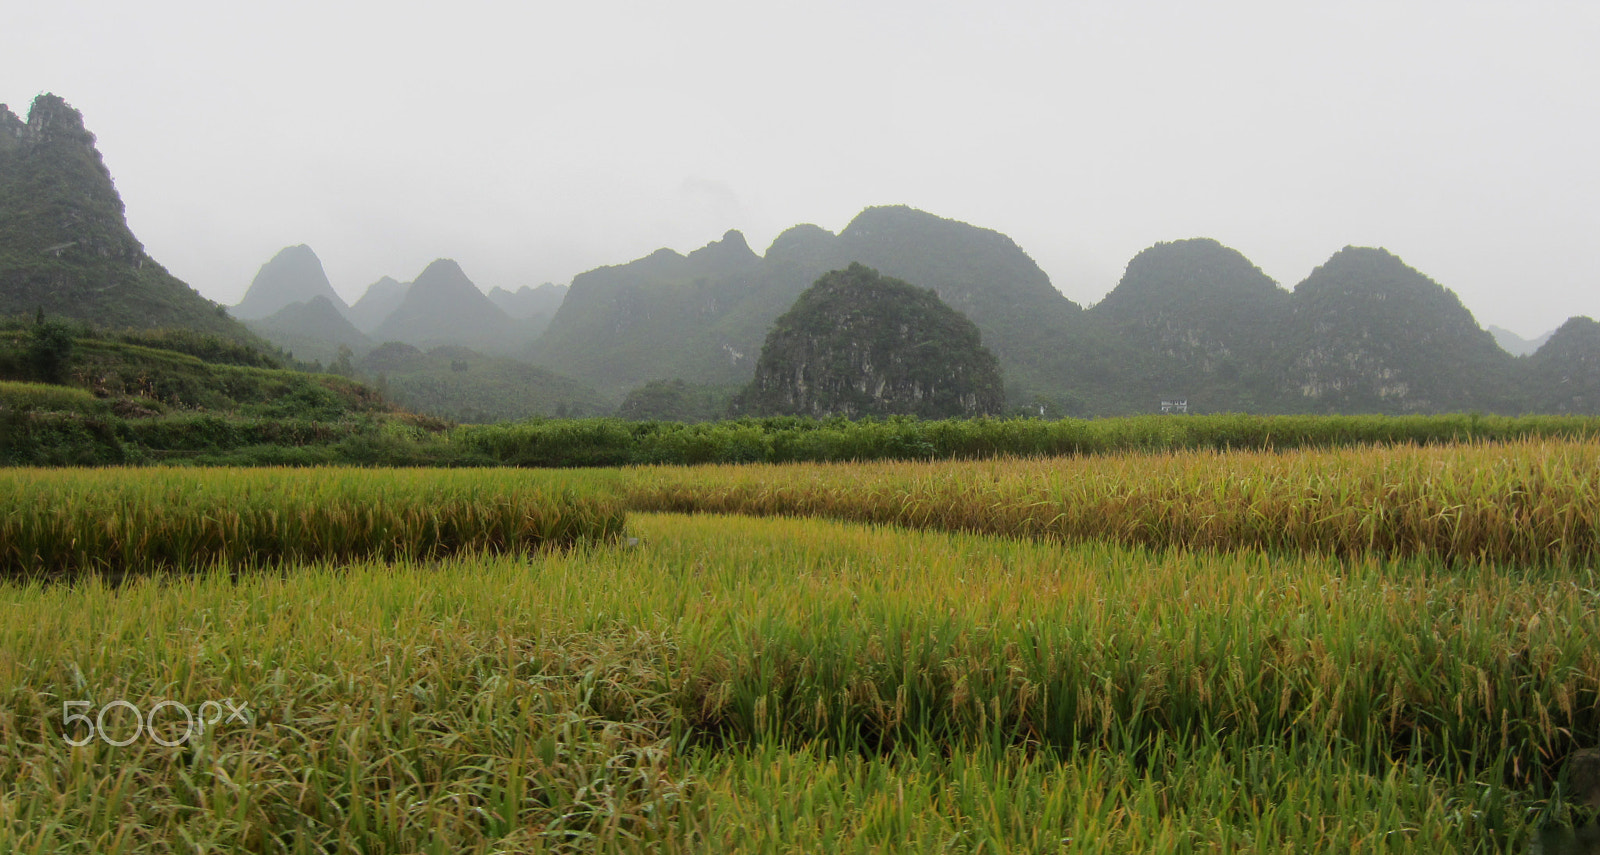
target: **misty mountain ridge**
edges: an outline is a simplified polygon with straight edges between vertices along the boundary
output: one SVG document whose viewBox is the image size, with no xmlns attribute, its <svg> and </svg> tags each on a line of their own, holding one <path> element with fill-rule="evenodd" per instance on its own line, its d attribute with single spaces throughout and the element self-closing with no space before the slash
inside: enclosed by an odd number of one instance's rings
<svg viewBox="0 0 1600 855">
<path fill-rule="evenodd" d="M 371 335 L 404 300 L 411 283 L 401 283 L 388 276 L 384 276 L 370 285 L 356 302 L 350 305 L 346 315 L 355 326 L 364 333 Z"/>
<path fill-rule="evenodd" d="M 1434 412 L 1469 409 L 1503 412 L 1516 409 L 1516 365 L 1451 291 L 1381 248 L 1345 247 L 1295 287 L 1290 331 L 1296 341 L 1289 384 L 1298 386 L 1314 412 Z"/>
<path fill-rule="evenodd" d="M 1577 414 L 1600 414 L 1600 323 L 1583 315 L 1572 318 L 1550 334 L 1545 343 L 1529 359 L 1531 404 L 1536 411 Z"/>
<path fill-rule="evenodd" d="M 301 361 L 331 364 L 338 358 L 340 347 L 348 347 L 353 356 L 359 357 L 374 348 L 373 342 L 348 320 L 341 308 L 325 295 L 320 294 L 310 300 L 289 305 L 265 318 L 245 321 L 247 327 Z"/>
<path fill-rule="evenodd" d="M 516 322 L 489 299 L 467 276 L 455 260 L 439 259 L 429 264 L 407 288 L 403 298 L 370 335 L 374 340 L 403 342 L 425 348 L 459 345 L 490 353 L 511 353 L 526 345 L 534 337 L 528 325 Z"/>
<path fill-rule="evenodd" d="M 386 276 L 373 283 L 355 304 L 347 306 L 333 289 L 315 252 L 304 244 L 283 249 L 263 266 L 236 310 L 287 348 L 295 338 L 304 350 L 310 340 L 321 337 L 325 345 L 345 344 L 357 350 L 370 348 L 374 342 L 398 341 L 426 348 L 455 345 L 472 347 L 492 352 L 514 350 L 535 338 L 541 322 L 512 318 L 474 284 L 453 260 L 440 259 L 428 265 L 412 283 L 401 283 Z M 510 295 L 519 307 L 541 308 L 558 306 L 564 292 L 551 285 Z M 342 316 L 344 324 L 336 324 L 321 307 L 324 303 Z"/>
<path fill-rule="evenodd" d="M 234 317 L 246 321 L 266 318 L 290 305 L 308 302 L 316 298 L 324 298 L 342 313 L 349 308 L 332 287 L 319 258 L 309 246 L 302 244 L 282 249 L 261 267 L 240 302 L 230 311 Z"/>
<path fill-rule="evenodd" d="M 1345 247 L 1287 291 L 1238 252 L 1211 239 L 1158 243 L 1134 257 L 1107 298 L 1087 310 L 1062 295 L 1021 247 L 1001 233 L 900 205 L 866 208 L 837 234 L 807 223 L 784 230 L 760 256 L 737 230 L 685 255 L 668 249 L 575 276 L 571 285 L 483 293 L 452 260 L 434 261 L 409 285 L 384 277 L 346 308 L 308 246 L 289 247 L 264 264 L 239 307 L 244 315 L 272 309 L 251 323 L 302 356 L 396 340 L 424 350 L 455 347 L 522 357 L 615 401 L 653 381 L 684 381 L 687 388 L 727 389 L 748 385 L 772 325 L 821 274 L 858 263 L 933 293 L 973 322 L 1000 364 L 1009 408 L 1055 415 L 1106 415 L 1154 411 L 1161 399 L 1187 397 L 1192 411 L 1428 413 L 1454 410 L 1596 412 L 1600 335 L 1589 318 L 1572 318 L 1527 357 L 1512 357 L 1505 348 L 1517 343 L 1482 328 L 1453 292 L 1382 248 Z M 163 327 L 217 334 L 257 347 L 263 340 L 155 263 L 127 228 L 122 202 L 81 115 L 56 96 L 36 98 L 26 122 L 0 105 L 0 314 L 55 314 L 111 327 Z"/>
<path fill-rule="evenodd" d="M 544 283 L 536 288 L 522 286 L 514 293 L 498 286 L 489 291 L 488 298 L 514 320 L 524 322 L 526 327 L 525 333 L 531 341 L 545 330 L 565 298 L 568 288 L 550 283 Z"/>
<path fill-rule="evenodd" d="M 670 378 L 712 386 L 750 381 L 753 332 L 766 328 L 792 304 L 804 282 L 848 258 L 935 292 L 978 324 L 985 344 L 1000 357 L 1010 406 L 1069 416 L 1152 412 L 1163 398 L 1187 398 L 1198 411 L 1422 413 L 1469 409 L 1518 413 L 1530 406 L 1529 377 L 1477 323 L 1455 294 L 1382 248 L 1345 247 L 1288 291 L 1238 251 L 1204 238 L 1158 243 L 1133 258 L 1116 288 L 1088 311 L 1062 296 L 1020 247 L 1001 234 L 900 206 L 868 209 L 837 235 L 810 224 L 780 233 L 764 256 L 755 256 L 737 231 L 687 256 L 668 250 L 575 277 L 567 301 L 529 354 L 539 363 L 611 390 Z"/>
<path fill-rule="evenodd" d="M 1531 339 L 1526 339 L 1510 330 L 1491 324 L 1486 327 L 1502 349 L 1514 356 L 1529 356 L 1538 351 L 1554 334 L 1557 330 L 1551 330 L 1541 335 Z"/>
<path fill-rule="evenodd" d="M 605 267 L 575 276 L 559 312 L 528 354 L 533 361 L 616 394 L 652 380 L 678 378 L 709 386 L 748 383 L 762 344 L 774 321 L 823 273 L 859 262 L 889 277 L 936 290 L 939 298 L 971 319 L 1006 368 L 1008 383 L 1056 390 L 1104 369 L 1091 333 L 1062 337 L 1062 331 L 1079 332 L 1081 309 L 1055 289 L 1038 266 L 1007 236 L 903 206 L 867 208 L 837 235 L 811 224 L 790 228 L 776 238 L 764 256 L 755 254 L 737 230 L 685 256 L 665 249 L 623 265 Z"/>
<path fill-rule="evenodd" d="M 1242 254 L 1210 238 L 1158 243 L 1134 256 L 1116 287 L 1087 312 L 1090 321 L 1102 329 L 1106 346 L 1122 350 L 1115 372 L 1125 390 L 1148 400 L 1191 396 L 1223 409 L 1251 409 L 1273 399 L 1280 380 L 1272 375 L 1273 353 L 1285 345 L 1293 297 Z"/>
<path fill-rule="evenodd" d="M 552 317 L 565 297 L 568 287 L 546 282 L 536 288 L 524 285 L 514 292 L 496 286 L 486 295 L 509 316 L 516 320 L 527 320 L 542 314 Z"/>
</svg>

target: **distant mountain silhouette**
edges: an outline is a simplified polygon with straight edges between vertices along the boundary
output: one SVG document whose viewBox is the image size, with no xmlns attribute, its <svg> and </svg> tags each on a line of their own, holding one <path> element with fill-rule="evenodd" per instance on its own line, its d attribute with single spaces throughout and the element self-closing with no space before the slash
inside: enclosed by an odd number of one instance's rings
<svg viewBox="0 0 1600 855">
<path fill-rule="evenodd" d="M 1060 294 L 1034 262 L 1006 236 L 906 207 L 867 208 L 838 236 L 812 225 L 797 226 L 778 235 L 764 257 L 755 254 L 736 230 L 686 257 L 665 249 L 625 265 L 602 268 L 576 276 L 561 309 L 529 353 L 536 363 L 585 380 L 614 395 L 652 380 L 679 378 L 706 385 L 744 384 L 752 377 L 757 354 L 773 322 L 823 273 L 859 262 L 890 276 L 935 289 L 940 298 L 975 321 L 1021 397 L 1041 392 L 1066 397 L 1076 390 L 1087 392 L 1092 378 L 1108 376 L 1112 365 L 1095 331 L 1087 327 L 1080 308 Z"/>
<path fill-rule="evenodd" d="M 1541 348 L 1553 335 L 1556 330 L 1552 330 L 1532 339 L 1525 339 L 1510 330 L 1494 325 L 1488 325 L 1486 328 L 1503 350 L 1514 356 L 1529 356 Z"/>
<path fill-rule="evenodd" d="M 604 267 L 577 275 L 550 324 L 528 352 L 535 363 L 592 384 L 614 398 L 645 381 L 691 375 L 709 384 L 747 381 L 760 342 L 741 326 L 730 332 L 721 328 L 728 316 L 753 289 L 763 288 L 761 259 L 750 250 L 742 234 L 731 230 L 721 240 L 685 256 L 665 248 L 628 264 Z"/>
<path fill-rule="evenodd" d="M 1004 389 L 996 357 L 981 344 L 977 325 L 941 300 L 934 291 L 889 278 L 857 262 L 844 270 L 829 272 L 799 296 L 793 307 L 778 318 L 764 344 L 753 379 L 737 406 L 751 414 L 861 417 L 899 415 L 940 418 L 999 414 L 1004 402 Z"/>
<path fill-rule="evenodd" d="M 184 328 L 253 343 L 260 342 L 219 305 L 207 300 L 151 259 L 126 225 L 123 203 L 80 113 L 54 94 L 36 97 L 25 122 L 0 104 L 0 315 L 45 313 L 112 327 L 149 328 Z"/>
<path fill-rule="evenodd" d="M 342 313 L 349 309 L 330 284 L 320 260 L 310 247 L 303 244 L 282 249 L 259 270 L 242 300 L 232 311 L 234 317 L 244 320 L 255 320 L 265 318 L 288 306 L 322 297 Z"/>
<path fill-rule="evenodd" d="M 737 230 L 685 256 L 665 248 L 635 261 L 579 274 L 566 290 L 550 285 L 484 295 L 452 261 L 436 261 L 410 286 L 385 277 L 345 308 L 309 247 L 288 247 L 262 267 L 237 311 L 300 359 L 332 359 L 342 344 L 357 354 L 382 341 L 367 357 L 374 365 L 410 346 L 420 361 L 417 394 L 460 412 L 489 413 L 495 395 L 517 412 L 594 412 L 634 389 L 633 410 L 703 412 L 729 390 L 750 383 L 769 331 L 821 275 L 857 264 L 934 291 L 940 301 L 969 318 L 1002 368 L 1009 408 L 1052 415 L 1107 415 L 1155 411 L 1161 399 L 1186 397 L 1192 412 L 1596 412 L 1600 405 L 1600 324 L 1574 317 L 1540 344 L 1482 328 L 1453 293 L 1384 249 L 1346 247 L 1287 292 L 1238 252 L 1206 238 L 1158 243 L 1133 258 L 1115 289 L 1089 311 L 1065 298 L 1017 243 L 997 232 L 902 206 L 866 208 L 837 235 L 809 223 L 787 229 L 759 256 Z M 265 341 L 152 261 L 127 226 L 121 200 L 80 114 L 55 95 L 36 98 L 25 122 L 0 104 L 0 315 L 45 313 L 108 327 L 159 328 L 224 337 L 250 355 Z M 517 355 L 579 381 L 524 370 L 492 354 Z M 474 404 L 448 398 L 455 387 L 471 388 Z M 517 398 L 518 382 L 547 391 Z"/>
<path fill-rule="evenodd" d="M 433 262 L 414 280 L 400 303 L 370 335 L 377 342 L 397 341 L 429 349 L 445 345 L 462 346 L 493 353 L 508 353 L 523 347 L 531 337 L 474 285 L 454 260 L 441 259 Z"/>
<path fill-rule="evenodd" d="M 544 283 L 535 288 L 523 286 L 514 292 L 498 287 L 491 289 L 488 298 L 514 319 L 519 320 L 529 319 L 541 314 L 551 316 L 558 310 L 568 291 L 568 286 L 560 286 L 550 283 Z"/>
<path fill-rule="evenodd" d="M 749 383 L 760 344 L 773 323 L 820 274 L 859 262 L 887 276 L 928 287 L 975 323 L 1004 370 L 1008 407 L 1060 416 L 1154 412 L 1163 399 L 1185 398 L 1193 411 L 1421 413 L 1468 410 L 1521 413 L 1532 403 L 1536 381 L 1483 330 L 1454 294 L 1383 249 L 1346 247 L 1288 292 L 1242 255 L 1210 238 L 1159 243 L 1135 256 L 1114 291 L 1088 312 L 1061 295 L 1027 254 L 1003 234 L 899 206 L 866 209 L 837 236 L 814 225 L 799 225 L 778 235 L 763 257 L 754 254 L 737 231 L 686 256 L 665 249 L 630 263 L 579 274 L 548 329 L 526 353 L 536 363 L 584 380 L 614 397 L 664 379 L 715 387 Z"/>
<path fill-rule="evenodd" d="M 384 276 L 370 285 L 359 299 L 349 309 L 345 314 L 355 326 L 364 333 L 372 334 L 404 300 L 410 283 L 401 283 L 388 276 Z"/>
<path fill-rule="evenodd" d="M 327 296 L 319 295 L 310 300 L 289 305 L 265 318 L 245 322 L 251 330 L 304 362 L 318 361 L 330 365 L 337 357 L 341 346 L 349 348 L 353 357 L 358 357 L 372 349 L 373 343 L 353 325 Z"/>
<path fill-rule="evenodd" d="M 543 332 L 547 327 L 566 296 L 569 287 L 545 283 L 534 289 L 523 285 L 515 293 L 499 287 L 492 288 L 488 295 L 489 299 L 514 320 L 525 323 L 524 333 L 531 340 Z"/>
</svg>

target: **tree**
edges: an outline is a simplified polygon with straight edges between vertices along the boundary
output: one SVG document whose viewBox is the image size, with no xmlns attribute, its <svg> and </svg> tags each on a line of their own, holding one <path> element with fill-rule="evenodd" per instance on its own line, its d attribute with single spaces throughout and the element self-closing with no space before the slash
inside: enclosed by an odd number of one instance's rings
<svg viewBox="0 0 1600 855">
<path fill-rule="evenodd" d="M 32 330 L 31 340 L 28 349 L 28 359 L 36 378 L 45 383 L 61 384 L 66 382 L 66 371 L 70 363 L 75 341 L 74 329 L 69 325 L 59 320 L 45 320 L 41 311 Z"/>
</svg>

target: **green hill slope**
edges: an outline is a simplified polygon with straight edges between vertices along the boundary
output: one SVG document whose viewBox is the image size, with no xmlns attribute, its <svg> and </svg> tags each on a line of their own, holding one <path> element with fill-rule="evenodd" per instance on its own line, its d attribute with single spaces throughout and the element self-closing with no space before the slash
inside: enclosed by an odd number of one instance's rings
<svg viewBox="0 0 1600 855">
<path fill-rule="evenodd" d="M 1579 316 L 1570 319 L 1553 333 L 1528 361 L 1530 404 L 1534 412 L 1600 415 L 1600 324 L 1588 317 Z"/>
<path fill-rule="evenodd" d="M 1155 244 L 1131 260 L 1117 287 L 1089 311 L 1090 318 L 1105 329 L 1106 336 L 1127 348 L 1117 367 L 1126 406 L 1133 412 L 1169 398 L 1193 399 L 1212 411 L 1276 409 L 1284 404 L 1276 353 L 1285 347 L 1291 296 L 1240 253 L 1208 238 Z"/>
<path fill-rule="evenodd" d="M 264 318 L 245 322 L 249 328 L 273 344 L 302 361 L 332 364 L 339 356 L 341 348 L 348 348 L 353 357 L 359 357 L 373 348 L 373 342 L 346 319 L 338 307 L 325 296 L 320 295 L 308 301 L 291 304 Z"/>
<path fill-rule="evenodd" d="M 204 298 L 152 260 L 126 225 L 123 204 L 80 113 L 55 95 L 41 95 L 34 101 L 26 123 L 0 104 L 0 315 L 33 315 L 36 311 L 117 328 L 186 328 L 244 341 L 260 341 L 216 304 Z"/>
<path fill-rule="evenodd" d="M 1478 323 L 1453 293 L 1383 249 L 1345 247 L 1294 288 L 1286 360 L 1280 385 L 1285 390 L 1300 389 L 1304 409 L 1316 412 L 1420 413 L 1472 410 L 1514 412 L 1523 409 L 1517 364 Z"/>
<path fill-rule="evenodd" d="M 424 440 L 443 435 L 445 423 L 412 415 L 393 406 L 373 388 L 350 378 L 278 368 L 257 351 L 225 339 L 192 333 L 101 333 L 52 321 L 40 325 L 12 321 L 0 325 L 0 464 L 80 465 L 155 462 L 195 462 L 214 463 L 451 462 L 449 447 Z M 41 337 L 56 341 L 58 361 L 45 378 L 35 356 Z"/>
</svg>

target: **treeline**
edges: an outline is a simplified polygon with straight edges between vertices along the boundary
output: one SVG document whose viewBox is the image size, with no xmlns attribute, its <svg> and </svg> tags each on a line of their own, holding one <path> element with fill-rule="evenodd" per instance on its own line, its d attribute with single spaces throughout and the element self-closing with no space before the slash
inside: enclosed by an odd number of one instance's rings
<svg viewBox="0 0 1600 855">
<path fill-rule="evenodd" d="M 407 414 L 365 413 L 324 420 L 285 413 L 246 415 L 181 411 L 169 413 L 136 412 L 72 388 L 0 381 L 0 465 L 134 465 L 156 463 L 231 465 L 503 466 L 557 468 L 668 464 L 826 462 L 1064 456 L 1150 450 L 1261 450 L 1550 438 L 1600 437 L 1600 418 L 1576 416 L 1260 416 L 1236 414 L 1085 419 L 995 418 L 924 420 L 907 417 L 856 420 L 771 417 L 694 424 L 609 418 L 533 420 L 501 424 L 452 426 Z"/>
<path fill-rule="evenodd" d="M 547 467 L 770 462 L 808 462 L 982 458 L 1098 454 L 1133 450 L 1258 449 L 1322 448 L 1372 444 L 1432 444 L 1463 441 L 1496 441 L 1540 437 L 1592 437 L 1600 435 L 1600 418 L 1571 416 L 1485 416 L 1473 414 L 1426 416 L 1264 416 L 1226 414 L 1195 416 L 1140 416 L 1105 419 L 976 418 L 921 421 L 910 417 L 858 420 L 779 417 L 690 424 L 667 422 L 631 422 L 615 419 L 547 420 L 456 428 L 451 439 L 474 455 L 512 466 Z"/>
</svg>

